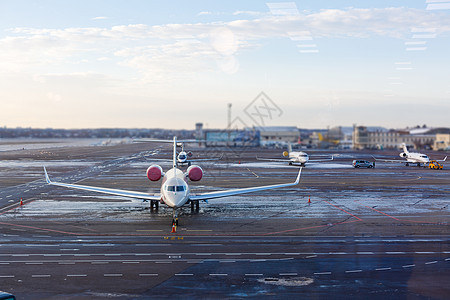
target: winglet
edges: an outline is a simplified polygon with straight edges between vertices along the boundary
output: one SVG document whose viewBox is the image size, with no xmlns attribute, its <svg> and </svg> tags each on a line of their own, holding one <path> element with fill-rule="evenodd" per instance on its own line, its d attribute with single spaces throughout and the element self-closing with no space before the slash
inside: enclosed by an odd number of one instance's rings
<svg viewBox="0 0 450 300">
<path fill-rule="evenodd" d="M 43 166 L 44 170 L 46 181 L 49 185 L 50 184 L 52 183 L 50 179 L 46 170 L 45 165 L 44 168 Z"/>
<path fill-rule="evenodd" d="M 446 161 L 447 157 L 446 155 L 446 157 L 441 161 Z"/>
<path fill-rule="evenodd" d="M 302 167 L 300 167 L 298 175 L 295 182 L 295 185 L 298 184 L 301 176 Z"/>
</svg>

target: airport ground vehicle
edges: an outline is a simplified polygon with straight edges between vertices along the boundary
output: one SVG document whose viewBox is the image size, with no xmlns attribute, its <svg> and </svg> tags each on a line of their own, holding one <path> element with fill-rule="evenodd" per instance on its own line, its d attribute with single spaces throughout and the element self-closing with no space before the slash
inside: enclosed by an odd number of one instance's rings
<svg viewBox="0 0 450 300">
<path fill-rule="evenodd" d="M 428 165 L 429 168 L 432 169 L 443 169 L 443 168 L 442 164 L 441 164 L 435 160 L 431 160 Z"/>
<path fill-rule="evenodd" d="M 15 300 L 16 298 L 15 296 L 11 294 L 6 292 L 0 291 L 0 300 Z"/>
<path fill-rule="evenodd" d="M 364 160 L 353 160 L 352 164 L 354 168 L 374 168 L 375 166 L 375 162 L 371 162 Z"/>
</svg>

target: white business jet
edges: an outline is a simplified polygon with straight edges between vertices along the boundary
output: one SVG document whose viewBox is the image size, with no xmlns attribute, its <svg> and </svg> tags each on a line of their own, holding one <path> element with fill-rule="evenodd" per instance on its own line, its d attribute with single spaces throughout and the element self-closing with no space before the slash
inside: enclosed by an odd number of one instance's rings
<svg viewBox="0 0 450 300">
<path fill-rule="evenodd" d="M 283 151 L 283 156 L 288 157 L 290 158 L 288 159 L 282 159 L 266 158 L 256 157 L 257 160 L 273 161 L 282 162 L 289 162 L 289 165 L 300 164 L 301 166 L 305 166 L 306 162 L 320 162 L 333 160 L 333 156 L 332 155 L 330 159 L 325 159 L 311 160 L 306 152 L 300 151 L 292 151 L 292 147 L 291 144 L 288 144 L 288 151 Z"/>
<path fill-rule="evenodd" d="M 177 168 L 177 154 L 176 150 L 177 144 L 177 140 L 174 136 L 173 143 L 173 168 L 164 173 L 162 168 L 158 165 L 151 165 L 147 170 L 147 178 L 152 181 L 157 181 L 162 178 L 160 193 L 152 195 L 142 192 L 131 191 L 90 186 L 51 181 L 45 167 L 44 170 L 47 183 L 53 185 L 69 188 L 85 190 L 102 193 L 141 199 L 151 201 L 151 208 L 158 208 L 158 203 L 164 203 L 169 207 L 173 208 L 173 215 L 172 226 L 178 225 L 178 209 L 188 203 L 191 204 L 192 211 L 195 204 L 197 212 L 199 208 L 199 201 L 248 193 L 297 185 L 299 182 L 302 168 L 300 168 L 296 179 L 293 183 L 278 184 L 254 187 L 232 189 L 221 191 L 210 192 L 199 194 L 191 194 L 187 179 L 194 181 L 200 181 L 203 175 L 203 171 L 199 166 L 195 165 L 190 166 L 185 172 Z"/>
<path fill-rule="evenodd" d="M 429 157 L 426 154 L 413 152 L 409 152 L 407 148 L 405 143 L 402 143 L 403 152 L 399 154 L 399 156 L 406 159 L 406 161 L 404 160 L 392 160 L 378 159 L 374 157 L 374 159 L 381 161 L 388 162 L 401 163 L 405 163 L 407 167 L 410 163 L 417 164 L 418 167 L 422 164 L 428 164 L 430 161 Z M 438 160 L 436 161 L 442 162 L 446 160 L 447 156 L 442 160 Z"/>
</svg>

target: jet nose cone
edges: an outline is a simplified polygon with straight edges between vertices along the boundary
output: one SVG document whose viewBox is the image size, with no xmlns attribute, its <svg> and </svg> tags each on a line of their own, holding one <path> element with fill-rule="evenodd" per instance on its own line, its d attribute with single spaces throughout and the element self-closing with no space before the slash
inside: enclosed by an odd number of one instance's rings
<svg viewBox="0 0 450 300">
<path fill-rule="evenodd" d="M 173 193 L 167 193 L 165 199 L 166 204 L 171 207 L 180 207 L 184 205 L 187 201 L 187 199 L 185 193 L 181 192 L 175 192 Z"/>
</svg>

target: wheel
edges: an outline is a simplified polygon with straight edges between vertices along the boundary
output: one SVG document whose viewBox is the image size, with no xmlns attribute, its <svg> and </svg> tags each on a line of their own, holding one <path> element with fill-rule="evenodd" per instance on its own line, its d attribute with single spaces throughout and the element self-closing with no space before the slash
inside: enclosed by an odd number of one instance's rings
<svg viewBox="0 0 450 300">
<path fill-rule="evenodd" d="M 372 165 L 369 165 L 368 168 L 372 168 Z"/>
</svg>

